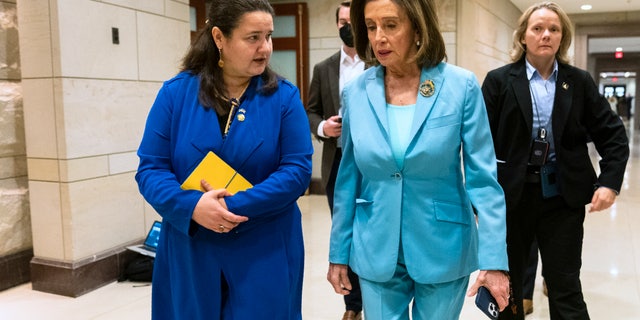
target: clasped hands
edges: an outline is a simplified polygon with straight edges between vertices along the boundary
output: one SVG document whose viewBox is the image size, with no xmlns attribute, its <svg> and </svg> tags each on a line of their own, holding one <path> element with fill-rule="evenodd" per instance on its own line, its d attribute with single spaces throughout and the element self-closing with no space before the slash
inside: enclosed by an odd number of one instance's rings
<svg viewBox="0 0 640 320">
<path fill-rule="evenodd" d="M 229 232 L 239 225 L 240 223 L 248 221 L 248 217 L 237 215 L 229 211 L 226 205 L 224 198 L 233 195 L 225 189 L 213 189 L 213 187 L 204 180 L 202 180 L 201 185 L 205 191 L 202 195 L 195 207 L 192 217 L 193 220 L 200 225 L 215 232 L 221 233 L 225 233 Z"/>
</svg>

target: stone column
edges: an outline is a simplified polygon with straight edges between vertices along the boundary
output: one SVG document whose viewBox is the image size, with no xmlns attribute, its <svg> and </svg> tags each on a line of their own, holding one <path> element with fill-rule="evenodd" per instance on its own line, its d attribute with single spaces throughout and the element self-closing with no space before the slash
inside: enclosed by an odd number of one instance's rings
<svg viewBox="0 0 640 320">
<path fill-rule="evenodd" d="M 31 225 L 29 211 L 27 169 L 20 67 L 18 35 L 18 30 L 15 0 L 0 0 L 0 7 L 0 291 L 29 281 L 29 262 L 32 256 Z"/>
<path fill-rule="evenodd" d="M 75 297 L 116 280 L 128 257 L 125 246 L 142 240 L 153 221 L 160 217 L 144 203 L 137 189 L 134 177 L 138 161 L 136 154 L 148 111 L 162 82 L 177 73 L 180 59 L 189 46 L 189 17 L 188 0 L 102 1 L 72 0 L 29 0 L 17 2 L 22 69 L 29 195 L 30 199 L 34 257 L 31 263 L 32 288 L 37 290 Z"/>
</svg>

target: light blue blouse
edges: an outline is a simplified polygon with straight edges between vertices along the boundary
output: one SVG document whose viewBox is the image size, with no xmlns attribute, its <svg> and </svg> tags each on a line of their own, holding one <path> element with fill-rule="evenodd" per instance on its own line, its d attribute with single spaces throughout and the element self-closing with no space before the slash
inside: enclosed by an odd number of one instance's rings
<svg viewBox="0 0 640 320">
<path fill-rule="evenodd" d="M 387 104 L 387 116 L 389 120 L 389 132 L 392 151 L 396 162 L 399 168 L 402 169 L 404 165 L 404 156 L 410 140 L 410 136 L 411 126 L 416 108 L 416 104 L 400 106 L 389 104 Z"/>
</svg>

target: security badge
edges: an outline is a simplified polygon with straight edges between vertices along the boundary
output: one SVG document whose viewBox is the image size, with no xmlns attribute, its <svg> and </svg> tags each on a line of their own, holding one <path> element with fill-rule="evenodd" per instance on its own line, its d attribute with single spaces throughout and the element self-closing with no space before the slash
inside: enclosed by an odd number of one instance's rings
<svg viewBox="0 0 640 320">
<path fill-rule="evenodd" d="M 435 86 L 432 80 L 426 80 L 420 84 L 419 89 L 420 94 L 425 97 L 431 97 L 435 92 Z"/>
</svg>

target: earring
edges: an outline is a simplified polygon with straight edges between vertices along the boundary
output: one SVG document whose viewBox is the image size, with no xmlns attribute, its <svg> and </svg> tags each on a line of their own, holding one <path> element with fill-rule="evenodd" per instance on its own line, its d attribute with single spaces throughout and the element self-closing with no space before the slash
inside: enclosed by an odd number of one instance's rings
<svg viewBox="0 0 640 320">
<path fill-rule="evenodd" d="M 222 69 L 224 66 L 224 61 L 222 59 L 222 50 L 221 48 L 217 48 L 219 49 L 219 57 L 218 66 Z"/>
<path fill-rule="evenodd" d="M 419 39 L 416 43 L 417 47 L 421 47 L 420 46 L 421 43 Z"/>
</svg>

